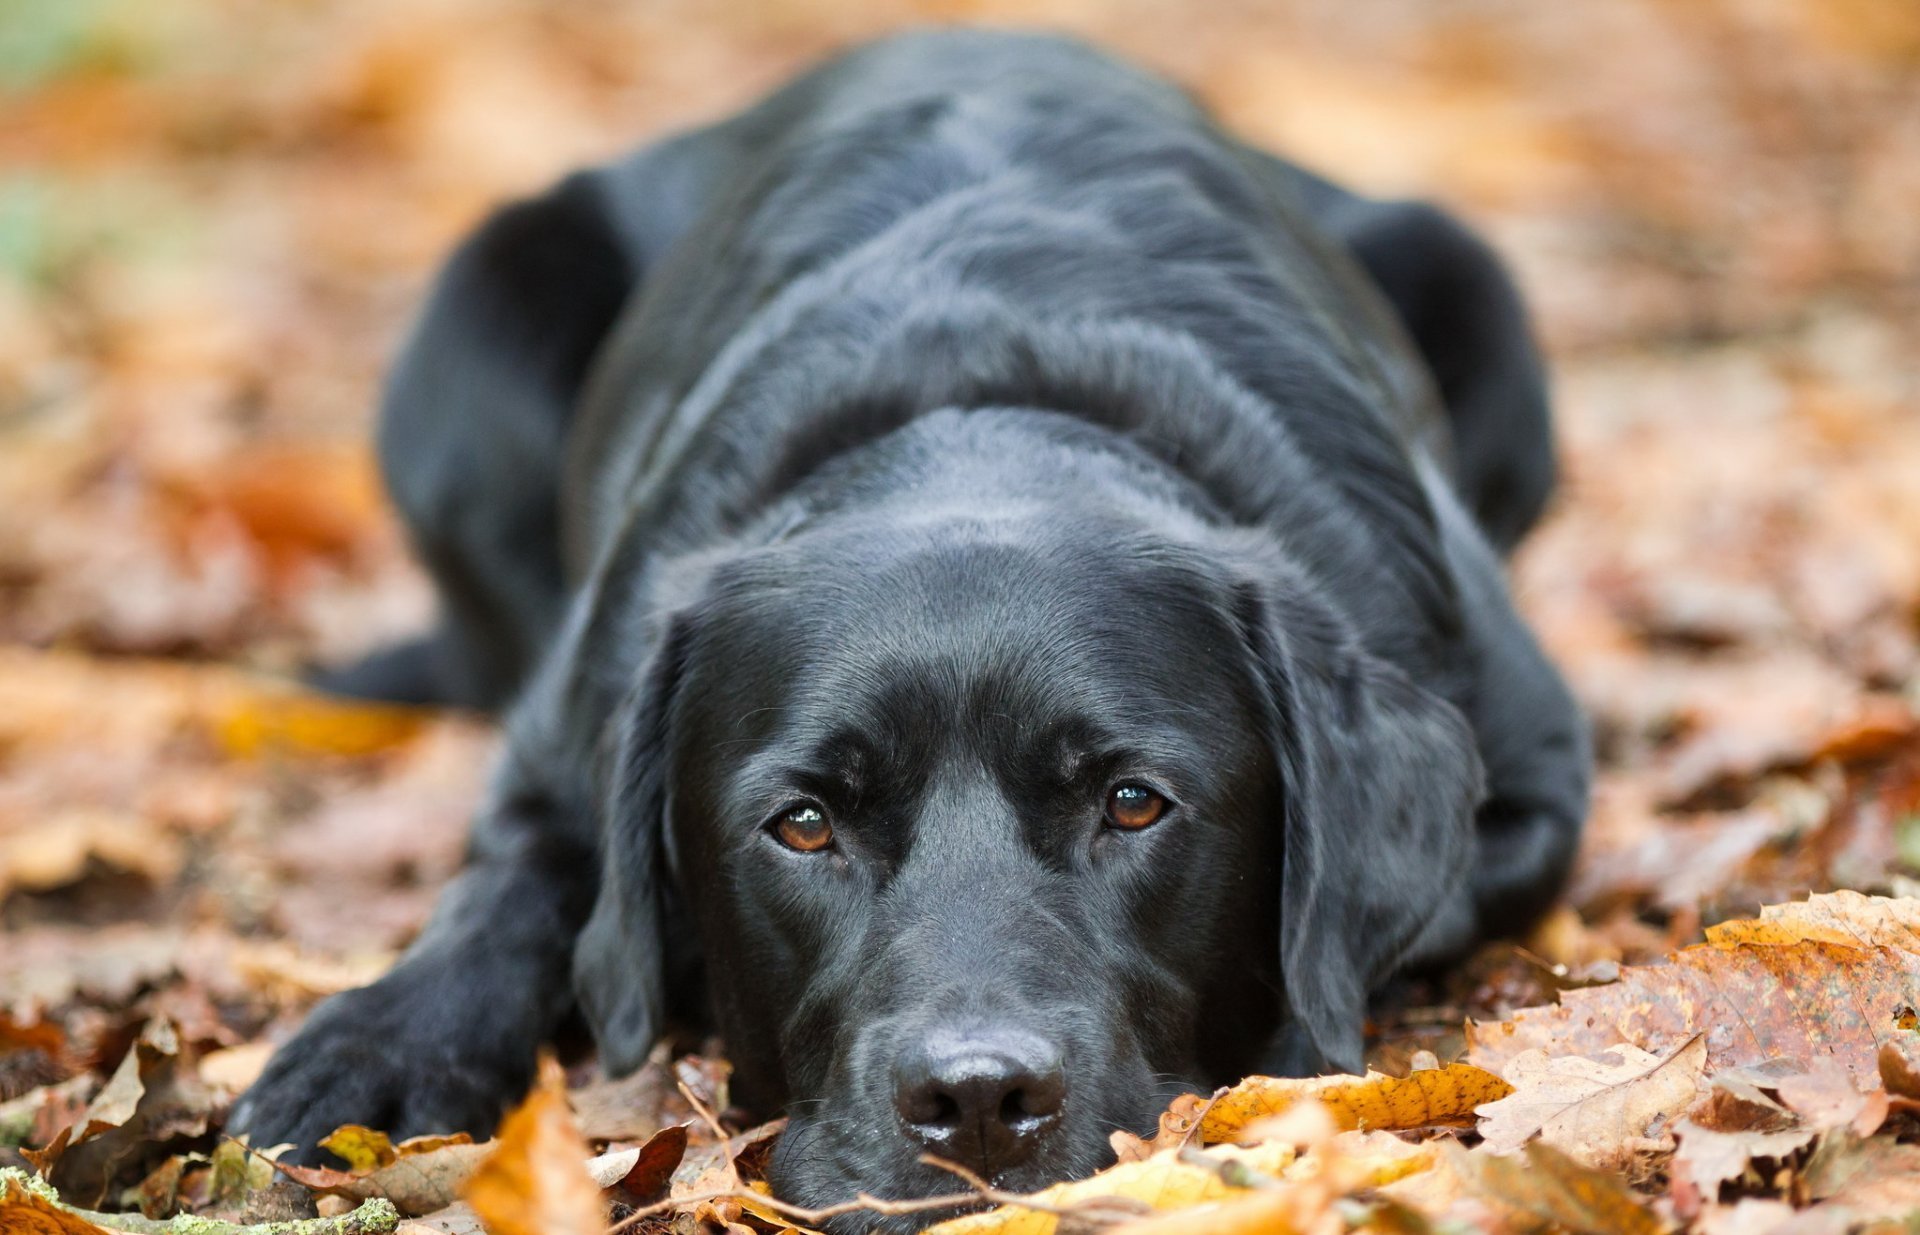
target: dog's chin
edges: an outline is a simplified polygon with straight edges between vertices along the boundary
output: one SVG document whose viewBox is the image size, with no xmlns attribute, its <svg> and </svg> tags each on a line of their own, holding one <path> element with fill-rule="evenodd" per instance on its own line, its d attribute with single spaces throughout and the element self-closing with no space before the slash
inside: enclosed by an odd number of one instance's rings
<svg viewBox="0 0 1920 1235">
<path fill-rule="evenodd" d="M 767 1171 L 776 1197 L 817 1210 L 851 1201 L 864 1194 L 885 1201 L 910 1201 L 972 1192 L 964 1179 L 921 1160 L 923 1149 L 882 1120 L 866 1125 L 837 1119 L 793 1117 L 780 1139 Z M 1112 1163 L 1111 1148 L 1097 1129 L 1062 1129 L 1030 1157 L 995 1174 L 987 1183 L 1008 1194 L 1033 1192 L 1063 1180 L 1084 1177 Z M 914 1232 L 944 1220 L 989 1207 L 984 1201 L 894 1215 L 865 1210 L 842 1215 L 824 1223 L 831 1235 L 851 1235 L 856 1232 Z"/>
</svg>

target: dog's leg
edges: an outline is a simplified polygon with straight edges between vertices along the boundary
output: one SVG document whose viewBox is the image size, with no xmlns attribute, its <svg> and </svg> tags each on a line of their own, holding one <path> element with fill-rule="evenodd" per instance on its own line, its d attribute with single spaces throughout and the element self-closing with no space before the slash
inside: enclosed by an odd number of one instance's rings
<svg viewBox="0 0 1920 1235">
<path fill-rule="evenodd" d="M 591 902 L 598 875 L 583 775 L 554 778 L 552 767 L 533 768 L 523 753 L 510 753 L 473 831 L 467 867 L 445 891 L 429 925 L 396 968 L 371 986 L 343 993 L 323 1003 L 236 1106 L 228 1129 L 249 1134 L 256 1147 L 292 1142 L 299 1160 L 316 1161 L 316 1142 L 342 1124 L 359 1123 L 401 1136 L 462 1130 L 485 1136 L 506 1107 L 526 1089 L 537 1049 L 571 1007 L 570 960 L 573 943 Z"/>
<path fill-rule="evenodd" d="M 600 171 L 570 176 L 544 195 L 500 209 L 460 246 L 439 277 L 429 300 L 390 377 L 380 413 L 379 448 L 386 481 L 442 602 L 442 628 L 434 635 L 317 679 L 319 684 L 362 695 L 498 709 L 516 692 L 552 634 L 565 598 L 558 532 L 558 486 L 565 436 L 587 367 L 640 276 L 636 261 L 616 229 Z"/>
</svg>

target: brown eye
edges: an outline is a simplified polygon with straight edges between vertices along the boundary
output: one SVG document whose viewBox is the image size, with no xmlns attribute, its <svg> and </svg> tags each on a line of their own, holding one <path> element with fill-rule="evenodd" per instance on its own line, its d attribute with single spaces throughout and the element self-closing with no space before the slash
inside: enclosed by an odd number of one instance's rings
<svg viewBox="0 0 1920 1235">
<path fill-rule="evenodd" d="M 773 833 L 781 843 L 796 851 L 813 852 L 827 848 L 833 842 L 834 833 L 825 813 L 818 805 L 809 803 L 793 806 L 777 816 L 772 825 Z"/>
<path fill-rule="evenodd" d="M 1164 816 L 1169 804 L 1163 796 L 1146 786 L 1135 783 L 1125 783 L 1114 788 L 1107 797 L 1105 818 L 1107 825 L 1124 830 L 1140 830 L 1154 824 Z"/>
</svg>

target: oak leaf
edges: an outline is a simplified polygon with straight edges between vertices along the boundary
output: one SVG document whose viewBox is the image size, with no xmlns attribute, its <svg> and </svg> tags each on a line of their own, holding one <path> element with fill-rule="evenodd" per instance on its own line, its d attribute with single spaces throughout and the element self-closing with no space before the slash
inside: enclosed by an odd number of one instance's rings
<svg viewBox="0 0 1920 1235">
<path fill-rule="evenodd" d="M 1550 1058 L 1543 1051 L 1530 1051 L 1512 1060 L 1505 1072 L 1514 1089 L 1507 1097 L 1480 1107 L 1480 1133 L 1491 1152 L 1510 1152 L 1535 1139 L 1560 1149 L 1583 1166 L 1623 1171 L 1644 1155 L 1651 1139 L 1661 1136 L 1665 1125 L 1683 1114 L 1698 1095 L 1707 1056 L 1705 1038 L 1698 1035 L 1664 1058 L 1625 1044 L 1604 1055 Z"/>
</svg>

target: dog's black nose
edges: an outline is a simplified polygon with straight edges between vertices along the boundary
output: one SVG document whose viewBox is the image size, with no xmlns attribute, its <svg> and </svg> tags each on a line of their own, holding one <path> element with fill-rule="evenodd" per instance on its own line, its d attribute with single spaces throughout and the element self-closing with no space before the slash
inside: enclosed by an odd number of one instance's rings
<svg viewBox="0 0 1920 1235">
<path fill-rule="evenodd" d="M 896 1107 L 908 1131 L 934 1154 L 991 1175 L 1022 1160 L 1057 1123 L 1066 1097 L 1066 1081 L 1059 1050 L 1038 1036 L 1021 1031 L 995 1030 L 963 1035 L 933 1035 L 903 1053 L 896 1068 Z"/>
</svg>

